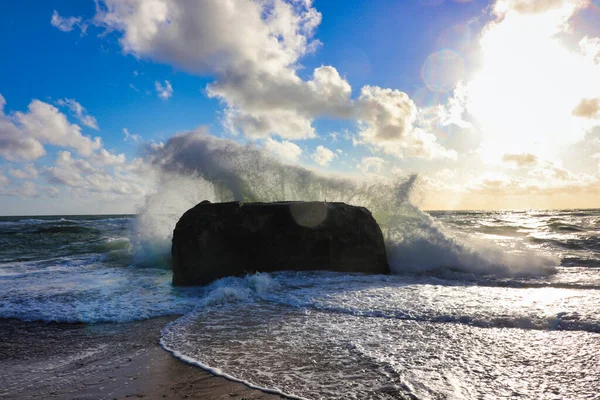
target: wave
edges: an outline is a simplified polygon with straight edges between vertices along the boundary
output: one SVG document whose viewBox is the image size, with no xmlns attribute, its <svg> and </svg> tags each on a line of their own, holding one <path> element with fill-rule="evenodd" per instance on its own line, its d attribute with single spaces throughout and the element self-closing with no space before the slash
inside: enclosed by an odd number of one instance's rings
<svg viewBox="0 0 600 400">
<path fill-rule="evenodd" d="M 530 229 L 525 227 L 521 226 L 501 225 L 503 226 L 484 226 L 476 230 L 483 233 L 496 235 L 507 236 L 528 236 Z"/>
<path fill-rule="evenodd" d="M 555 273 L 559 260 L 529 252 L 508 255 L 504 250 L 470 240 L 464 241 L 453 236 L 429 215 L 423 212 L 410 201 L 411 194 L 418 181 L 417 175 L 391 178 L 363 178 L 320 173 L 306 168 L 285 164 L 252 145 L 243 146 L 233 141 L 221 139 L 198 132 L 191 132 L 173 137 L 161 148 L 150 152 L 148 160 L 160 174 L 160 191 L 147 197 L 145 206 L 140 209 L 135 224 L 134 247 L 136 262 L 142 265 L 168 265 L 172 231 L 182 213 L 202 200 L 217 201 L 237 200 L 246 202 L 265 201 L 338 201 L 368 208 L 379 224 L 386 238 L 389 265 L 394 273 L 435 270 L 444 267 L 477 274 L 508 276 L 548 275 Z"/>
<path fill-rule="evenodd" d="M 584 236 L 576 238 L 549 238 L 532 236 L 527 238 L 530 242 L 551 248 L 551 247 L 562 249 L 579 251 L 583 250 L 600 251 L 600 236 L 592 235 L 594 236 Z"/>
<path fill-rule="evenodd" d="M 100 233 L 100 230 L 93 228 L 86 227 L 74 225 L 58 225 L 60 226 L 39 227 L 27 233 L 38 234 L 96 234 Z"/>
<path fill-rule="evenodd" d="M 561 266 L 570 267 L 577 267 L 596 268 L 600 268 L 600 260 L 596 259 L 587 258 L 572 256 L 564 257 L 561 261 Z"/>
<path fill-rule="evenodd" d="M 155 269 L 119 268 L 94 268 L 89 259 L 81 259 L 81 265 L 71 265 L 55 268 L 31 271 L 26 268 L 17 268 L 5 279 L 0 279 L 0 318 L 14 318 L 26 321 L 81 323 L 126 322 L 170 315 L 183 315 L 193 310 L 202 294 L 202 290 L 198 288 L 177 289 L 171 286 L 171 274 L 167 271 Z"/>
<path fill-rule="evenodd" d="M 325 272 L 309 273 L 282 272 L 273 274 L 259 273 L 241 278 L 235 277 L 223 278 L 206 287 L 203 297 L 197 302 L 197 310 L 232 303 L 243 303 L 240 308 L 252 308 L 255 301 L 261 301 L 293 308 L 364 317 L 406 320 L 420 322 L 445 323 L 458 323 L 483 328 L 513 328 L 539 330 L 562 330 L 600 333 L 600 320 L 594 319 L 592 314 L 563 310 L 552 312 L 553 305 L 548 305 L 549 313 L 540 313 L 536 307 L 523 309 L 522 296 L 535 295 L 541 291 L 552 293 L 564 289 L 548 286 L 493 286 L 483 287 L 437 280 L 402 277 L 373 276 L 358 274 L 342 274 Z M 465 306 L 463 310 L 430 302 L 429 290 L 441 299 L 462 297 Z M 497 292 L 505 296 L 504 302 L 481 308 L 480 305 L 488 294 Z M 588 293 L 590 304 L 600 299 L 600 293 Z M 561 295 L 566 298 L 580 295 L 576 292 Z M 473 302 L 477 304 L 477 310 L 471 309 Z M 506 314 L 514 306 L 513 315 Z M 513 297 L 507 295 L 507 290 L 514 293 Z"/>
<path fill-rule="evenodd" d="M 568 223 L 560 221 L 562 222 L 553 222 L 548 224 L 548 227 L 552 229 L 553 230 L 561 232 L 583 232 L 587 231 L 587 229 L 583 227 Z"/>
<path fill-rule="evenodd" d="M 514 382 L 514 368 L 526 368 L 525 373 L 533 384 L 530 391 L 518 390 L 526 398 L 539 397 L 539 382 L 547 382 L 548 368 L 566 378 L 556 384 L 560 387 L 574 381 L 570 372 L 584 370 L 598 349 L 597 334 L 583 332 L 554 332 L 520 329 L 481 329 L 467 324 L 379 318 L 310 309 L 288 308 L 264 302 L 248 304 L 224 304 L 208 309 L 199 309 L 170 324 L 162 330 L 161 345 L 183 360 L 261 387 L 276 388 L 287 394 L 311 398 L 465 398 L 494 397 L 502 387 L 489 387 L 497 382 Z M 556 362 L 556 354 L 571 354 L 574 348 L 579 349 L 576 357 L 568 357 Z M 586 393 L 586 381 L 575 389 L 569 385 L 569 392 Z M 515 393 L 512 387 L 505 393 Z"/>
</svg>

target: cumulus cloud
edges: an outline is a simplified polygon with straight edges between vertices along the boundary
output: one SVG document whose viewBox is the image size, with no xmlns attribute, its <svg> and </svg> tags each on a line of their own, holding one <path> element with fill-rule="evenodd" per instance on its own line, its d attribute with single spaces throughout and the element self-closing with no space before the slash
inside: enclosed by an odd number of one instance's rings
<svg viewBox="0 0 600 400">
<path fill-rule="evenodd" d="M 600 176 L 582 173 L 577 174 L 552 162 L 544 162 L 539 164 L 523 176 L 485 173 L 472 179 L 466 186 L 466 191 L 472 194 L 503 197 L 512 196 L 559 195 L 571 195 L 584 192 L 588 194 L 595 192 L 600 194 Z"/>
<path fill-rule="evenodd" d="M 59 112 L 57 108 L 49 104 L 34 99 L 29 105 L 27 113 L 16 112 L 15 116 L 21 128 L 21 131 L 34 138 L 42 142 L 64 147 L 71 147 L 84 156 L 89 156 L 96 150 L 102 147 L 101 139 L 97 136 L 94 140 L 81 134 L 81 129 L 78 125 L 69 123 L 65 115 Z"/>
<path fill-rule="evenodd" d="M 145 182 L 141 182 L 133 176 L 116 172 L 112 174 L 105 169 L 105 165 L 95 165 L 85 160 L 74 158 L 70 152 L 66 151 L 60 151 L 57 156 L 54 166 L 44 168 L 43 173 L 49 183 L 56 185 L 62 185 L 92 193 L 106 193 L 123 196 L 141 196 L 147 192 L 147 188 Z"/>
<path fill-rule="evenodd" d="M 382 152 L 402 158 L 403 156 L 431 159 L 440 158 L 456 159 L 456 152 L 446 149 L 439 144 L 436 137 L 432 134 L 414 126 L 417 114 L 417 108 L 407 94 L 400 91 L 372 86 L 366 86 L 361 89 L 361 94 L 357 102 L 357 106 L 359 110 L 360 139 L 358 143 L 367 144 Z"/>
<path fill-rule="evenodd" d="M 67 18 L 60 16 L 58 12 L 55 9 L 51 18 L 51 25 L 64 32 L 68 32 L 73 31 L 74 27 L 78 27 L 81 31 L 81 35 L 85 35 L 87 28 L 87 24 L 82 22 L 82 17 L 69 17 Z"/>
<path fill-rule="evenodd" d="M 104 149 L 102 149 L 93 155 L 91 159 L 98 165 L 106 166 L 110 166 L 123 165 L 126 161 L 126 157 L 124 153 L 118 154 L 113 154 L 108 151 Z"/>
<path fill-rule="evenodd" d="M 23 171 L 22 170 L 10 168 L 9 170 L 9 174 L 18 179 L 23 179 L 27 178 L 28 175 Z"/>
<path fill-rule="evenodd" d="M 379 157 L 363 157 L 360 163 L 358 163 L 355 167 L 365 173 L 381 173 L 386 162 L 385 160 Z"/>
<path fill-rule="evenodd" d="M 221 100 L 225 107 L 223 114 L 224 125 L 231 133 L 241 133 L 248 137 L 260 139 L 275 135 L 290 141 L 316 137 L 313 120 L 320 117 L 353 119 L 359 121 L 363 129 L 363 141 L 391 154 L 430 158 L 453 156 L 436 142 L 436 137 L 413 127 L 414 105 L 405 93 L 368 86 L 364 88 L 359 99 L 351 100 L 352 86 L 331 66 L 322 66 L 315 69 L 309 79 L 303 80 L 297 74 L 300 58 L 316 49 L 320 43 L 312 37 L 321 20 L 321 14 L 313 7 L 311 1 L 294 1 L 272 0 L 262 1 L 240 0 L 233 3 L 217 0 L 190 2 L 182 0 L 104 0 L 95 17 L 95 22 L 121 34 L 119 41 L 124 51 L 141 58 L 148 58 L 176 66 L 194 74 L 216 76 L 216 80 L 207 86 L 206 93 L 211 97 Z"/>
<path fill-rule="evenodd" d="M 289 141 L 277 141 L 271 138 L 267 138 L 264 144 L 264 148 L 269 152 L 273 154 L 282 160 L 292 162 L 297 162 L 299 158 L 302 153 L 302 149 L 297 145 Z"/>
<path fill-rule="evenodd" d="M 38 172 L 34 165 L 32 164 L 27 164 L 20 169 L 10 168 L 9 171 L 10 175 L 18 179 L 26 179 L 30 178 L 34 179 L 38 177 Z"/>
<path fill-rule="evenodd" d="M 50 186 L 46 187 L 41 188 L 41 189 L 47 196 L 52 198 L 56 198 L 60 192 L 60 191 L 58 188 Z"/>
<path fill-rule="evenodd" d="M 99 128 L 96 119 L 88 114 L 85 108 L 79 103 L 73 99 L 59 99 L 56 103 L 60 106 L 68 107 L 71 112 L 75 115 L 82 124 L 93 129 L 98 130 Z"/>
<path fill-rule="evenodd" d="M 155 81 L 155 89 L 157 93 L 160 98 L 165 100 L 170 98 L 173 94 L 173 89 L 170 82 L 168 80 L 164 80 L 164 85 L 157 81 Z"/>
<path fill-rule="evenodd" d="M 11 196 L 16 196 L 24 198 L 33 197 L 39 197 L 39 193 L 37 189 L 37 185 L 34 182 L 28 181 L 23 182 L 21 185 L 15 186 L 9 189 L 2 188 L 1 179 L 0 180 L 0 195 Z"/>
<path fill-rule="evenodd" d="M 510 12 L 516 12 L 522 14 L 535 14 L 542 13 L 567 7 L 582 7 L 586 0 L 497 0 L 494 6 L 494 12 L 498 15 L 504 15 Z"/>
<path fill-rule="evenodd" d="M 328 166 L 333 159 L 338 156 L 333 152 L 327 148 L 319 144 L 316 148 L 311 157 L 315 162 L 321 166 Z"/>
<path fill-rule="evenodd" d="M 0 172 L 0 188 L 1 188 L 8 184 L 10 181 L 4 174 Z"/>
<path fill-rule="evenodd" d="M 535 155 L 528 153 L 522 154 L 505 154 L 501 160 L 507 163 L 514 163 L 516 166 L 521 167 L 535 164 L 537 162 L 537 158 Z"/>
<path fill-rule="evenodd" d="M 592 98 L 588 99 L 582 99 L 581 101 L 572 112 L 572 114 L 578 117 L 587 118 L 592 118 L 600 116 L 600 98 Z"/>
<path fill-rule="evenodd" d="M 21 197 L 38 197 L 39 195 L 37 188 L 37 186 L 34 182 L 28 181 L 26 181 L 20 186 L 15 190 L 16 195 L 20 196 Z"/>
<path fill-rule="evenodd" d="M 592 37 L 584 36 L 579 43 L 582 54 L 586 60 L 590 61 L 596 64 L 600 63 L 600 37 Z"/>
<path fill-rule="evenodd" d="M 0 155 L 9 161 L 28 160 L 34 160 L 44 155 L 45 151 L 43 146 L 40 141 L 26 134 L 21 128 L 16 126 L 13 120 L 4 114 L 5 100 L 0 93 Z"/>
<path fill-rule="evenodd" d="M 29 104 L 27 112 L 15 112 L 13 117 L 6 116 L 3 112 L 2 107 L 5 103 L 4 99 L 0 94 L 0 155 L 11 161 L 23 160 L 27 161 L 37 159 L 45 154 L 44 144 L 48 144 L 75 149 L 80 155 L 90 156 L 103 146 L 100 137 L 92 138 L 82 135 L 80 126 L 70 123 L 64 114 L 60 113 L 56 107 L 38 100 L 34 100 Z"/>
</svg>

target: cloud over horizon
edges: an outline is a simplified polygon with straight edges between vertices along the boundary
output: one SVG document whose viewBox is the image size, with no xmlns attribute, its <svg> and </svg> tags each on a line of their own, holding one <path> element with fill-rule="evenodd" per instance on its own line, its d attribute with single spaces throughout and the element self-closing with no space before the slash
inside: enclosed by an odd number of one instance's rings
<svg viewBox="0 0 600 400">
<path fill-rule="evenodd" d="M 396 44 L 387 43 L 397 30 L 388 31 L 373 53 L 340 37 L 351 32 L 333 33 L 336 21 L 329 18 L 330 6 L 319 11 L 311 0 L 205 0 L 97 0 L 83 17 L 78 9 L 47 10 L 46 28 L 73 45 L 73 53 L 87 45 L 103 60 L 123 63 L 123 70 L 109 77 L 94 77 L 106 87 L 106 99 L 97 99 L 98 89 L 79 95 L 74 81 L 25 98 L 5 90 L 10 107 L 0 93 L 0 156 L 5 163 L 0 170 L 1 193 L 12 196 L 61 196 L 66 192 L 141 197 L 153 189 L 148 156 L 172 145 L 171 136 L 206 124 L 214 135 L 260 150 L 284 163 L 371 177 L 420 172 L 425 186 L 434 189 L 436 201 L 443 203 L 446 194 L 464 197 L 495 196 L 494 207 L 502 206 L 501 198 L 524 197 L 529 192 L 541 196 L 588 190 L 595 197 L 600 149 L 600 75 L 600 39 L 590 30 L 579 32 L 575 16 L 592 7 L 589 0 L 496 0 L 478 10 L 474 2 L 430 2 L 427 7 L 433 16 L 444 7 L 478 11 L 454 26 L 426 28 L 441 31 L 439 39 L 422 38 L 423 52 L 411 53 L 412 40 L 398 36 Z M 345 51 L 361 54 L 355 61 L 376 74 L 349 74 Z M 325 55 L 320 40 L 333 42 Z M 420 39 L 422 24 L 409 31 Z M 403 80 L 414 69 L 422 76 Z M 378 67 L 390 60 L 390 72 Z M 469 44 L 459 47 L 457 36 Z M 48 182 L 61 190 L 49 190 Z M 223 152 L 220 146 L 206 148 Z M 397 18 L 406 22 L 407 14 Z"/>
</svg>

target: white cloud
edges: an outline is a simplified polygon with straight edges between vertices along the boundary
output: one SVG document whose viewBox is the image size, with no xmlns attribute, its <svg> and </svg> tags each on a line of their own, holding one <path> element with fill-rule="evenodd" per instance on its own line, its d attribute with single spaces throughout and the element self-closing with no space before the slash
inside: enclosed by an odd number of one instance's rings
<svg viewBox="0 0 600 400">
<path fill-rule="evenodd" d="M 417 115 L 417 108 L 412 100 L 404 93 L 397 90 L 388 89 L 372 86 L 364 86 L 361 91 L 357 106 L 360 110 L 360 117 L 359 122 L 361 129 L 357 143 L 369 145 L 379 151 L 401 158 L 405 156 L 429 159 L 456 159 L 457 155 L 455 151 L 445 149 L 437 142 L 437 138 L 432 134 L 414 126 Z"/>
<path fill-rule="evenodd" d="M 56 198 L 60 192 L 60 191 L 58 188 L 54 187 L 44 187 L 40 189 L 47 194 L 47 196 L 52 198 Z"/>
<path fill-rule="evenodd" d="M 34 100 L 29 104 L 27 113 L 17 112 L 11 117 L 4 115 L 3 110 L 0 108 L 0 154 L 9 161 L 26 160 L 33 160 L 45 155 L 44 143 L 64 147 L 69 147 L 74 149 L 84 156 L 89 156 L 95 151 L 102 147 L 101 139 L 97 137 L 92 140 L 90 137 L 82 135 L 79 125 L 69 123 L 65 115 L 59 112 L 56 107 L 38 100 Z M 0 107 L 5 104 L 4 99 L 0 94 Z"/>
<path fill-rule="evenodd" d="M 29 197 L 38 197 L 39 195 L 37 190 L 37 186 L 34 182 L 28 181 L 23 182 L 20 186 L 14 187 L 10 189 L 2 189 L 2 185 L 3 187 L 1 176 L 0 177 L 0 191 L 0 195 L 9 196 L 16 196 L 24 198 Z"/>
<path fill-rule="evenodd" d="M 289 141 L 277 141 L 271 138 L 267 138 L 264 144 L 265 149 L 269 152 L 275 155 L 281 159 L 285 161 L 293 162 L 297 162 L 299 158 L 302 153 L 302 149 L 297 145 Z"/>
<path fill-rule="evenodd" d="M 415 108 L 408 96 L 402 92 L 366 86 L 358 100 L 351 100 L 351 87 L 333 66 L 322 66 L 314 70 L 311 79 L 303 80 L 297 74 L 300 58 L 316 49 L 320 43 L 312 36 L 321 19 L 321 14 L 313 7 L 311 1 L 294 1 L 272 0 L 262 1 L 240 0 L 233 2 L 214 0 L 190 2 L 182 0 L 104 0 L 104 6 L 95 16 L 96 23 L 122 33 L 119 42 L 126 53 L 167 63 L 199 75 L 214 74 L 217 80 L 207 86 L 207 94 L 222 101 L 225 106 L 223 117 L 224 126 L 232 133 L 241 133 L 248 137 L 260 139 L 275 135 L 287 140 L 298 140 L 316 137 L 313 120 L 320 117 L 355 119 L 360 121 L 363 128 L 363 143 L 394 155 L 433 158 L 456 156 L 441 147 L 434 136 L 413 127 Z"/>
<path fill-rule="evenodd" d="M 37 169 L 36 168 L 33 164 L 28 164 L 23 167 L 24 172 L 28 174 L 28 176 L 34 179 L 36 179 L 37 178 L 39 174 Z"/>
<path fill-rule="evenodd" d="M 64 106 L 68 107 L 71 112 L 77 117 L 82 124 L 93 129 L 98 130 L 98 125 L 96 119 L 88 114 L 85 108 L 79 103 L 73 99 L 59 99 L 56 103 L 60 106 Z"/>
<path fill-rule="evenodd" d="M 163 86 L 160 82 L 156 81 L 155 82 L 155 89 L 157 93 L 160 98 L 165 100 L 170 98 L 171 96 L 172 98 L 173 90 L 171 84 L 168 80 L 165 80 Z"/>
<path fill-rule="evenodd" d="M 586 99 L 584 97 L 581 101 L 572 112 L 573 115 L 584 118 L 594 118 L 600 116 L 600 98 L 596 98 Z"/>
<path fill-rule="evenodd" d="M 586 60 L 592 62 L 596 64 L 600 63 L 600 37 L 591 38 L 586 35 L 579 43 L 582 54 Z"/>
<path fill-rule="evenodd" d="M 579 192 L 587 195 L 600 192 L 600 175 L 576 174 L 552 162 L 545 162 L 539 164 L 525 175 L 521 176 L 512 174 L 508 175 L 500 173 L 483 173 L 472 178 L 465 186 L 465 190 L 473 195 L 480 195 L 506 197 L 510 196 L 559 195 L 574 195 Z"/>
<path fill-rule="evenodd" d="M 65 18 L 60 16 L 58 12 L 54 10 L 51 20 L 51 25 L 64 32 L 69 32 L 73 30 L 76 25 L 81 31 L 81 35 L 85 35 L 87 28 L 87 24 L 82 23 L 82 17 L 71 17 Z"/>
<path fill-rule="evenodd" d="M 547 13 L 551 11 L 558 12 L 566 19 L 577 9 L 585 6 L 589 2 L 586 0 L 497 0 L 494 6 L 494 12 L 499 16 L 503 17 L 510 13 L 515 13 L 527 15 Z"/>
<path fill-rule="evenodd" d="M 131 134 L 127 128 L 123 128 L 123 132 L 125 137 L 124 140 L 126 142 L 130 142 L 139 143 L 142 139 L 142 137 L 138 134 Z"/>
<path fill-rule="evenodd" d="M 96 150 L 102 147 L 101 139 L 97 137 L 93 140 L 88 137 L 81 134 L 81 129 L 78 125 L 69 123 L 65 115 L 59 112 L 58 108 L 38 100 L 34 100 L 29 104 L 27 113 L 16 112 L 15 116 L 20 125 L 21 132 L 37 140 L 51 144 L 64 147 L 70 147 L 76 150 L 81 154 L 85 156 L 89 156 Z"/>
<path fill-rule="evenodd" d="M 16 189 L 16 193 L 18 196 L 25 197 L 38 197 L 39 195 L 36 184 L 30 181 L 25 181 L 21 186 Z"/>
<path fill-rule="evenodd" d="M 10 181 L 4 174 L 0 172 L 0 188 L 1 188 L 8 184 Z"/>
<path fill-rule="evenodd" d="M 356 168 L 360 170 L 365 173 L 381 173 L 382 170 L 386 162 L 384 159 L 377 157 L 363 157 L 360 163 L 356 165 Z"/>
<path fill-rule="evenodd" d="M 70 151 L 59 151 L 54 166 L 48 166 L 41 169 L 47 181 L 54 185 L 63 185 L 77 189 L 82 193 L 101 193 L 117 196 L 127 195 L 137 199 L 148 191 L 148 183 L 137 179 L 133 170 L 127 170 L 126 158 L 124 154 L 114 154 L 103 148 L 100 138 L 92 139 L 81 134 L 81 128 L 77 125 L 69 123 L 65 115 L 52 105 L 33 99 L 27 112 L 16 112 L 9 117 L 0 112 L 0 155 L 11 161 L 32 160 L 45 154 L 44 144 L 49 144 L 64 148 L 72 148 L 87 159 L 74 158 Z M 52 198 L 58 194 L 57 190 L 46 187 L 39 188 L 32 182 L 26 181 L 19 187 L 2 191 L 3 195 L 27 197 L 37 197 L 43 192 Z M 9 168 L 9 174 L 18 179 L 37 179 L 39 170 L 32 164 L 26 164 L 18 168 Z M 85 111 L 77 102 L 66 99 L 61 101 L 63 105 L 73 108 L 74 114 L 85 118 Z M 4 99 L 0 95 L 0 106 L 4 106 Z M 107 168 L 113 168 L 112 172 Z"/>
<path fill-rule="evenodd" d="M 117 170 L 112 174 L 105 169 L 105 165 L 94 165 L 85 160 L 73 158 L 70 152 L 66 151 L 60 151 L 53 167 L 45 167 L 44 174 L 49 183 L 56 185 L 63 185 L 89 193 L 100 193 L 111 194 L 121 196 L 142 196 L 148 191 L 146 182 L 140 181 L 139 178 L 128 173 L 123 173 Z"/>
<path fill-rule="evenodd" d="M 113 154 L 104 149 L 102 149 L 93 155 L 91 159 L 95 164 L 103 166 L 112 166 L 121 165 L 126 162 L 126 158 L 125 154 Z"/>
<path fill-rule="evenodd" d="M 530 153 L 523 153 L 519 154 L 503 154 L 502 161 L 506 163 L 514 163 L 517 167 L 531 166 L 537 164 L 537 157 Z"/>
<path fill-rule="evenodd" d="M 333 159 L 337 157 L 337 155 L 327 148 L 321 145 L 318 145 L 311 157 L 315 162 L 321 166 L 328 166 Z"/>
<path fill-rule="evenodd" d="M 24 171 L 23 170 L 10 168 L 9 170 L 9 174 L 18 179 L 24 179 L 28 178 L 29 175 Z"/>
<path fill-rule="evenodd" d="M 44 155 L 45 151 L 43 146 L 40 141 L 28 135 L 15 125 L 14 121 L 4 114 L 5 100 L 0 93 L 0 155 L 6 159 L 11 161 L 24 160 L 34 160 Z"/>
</svg>

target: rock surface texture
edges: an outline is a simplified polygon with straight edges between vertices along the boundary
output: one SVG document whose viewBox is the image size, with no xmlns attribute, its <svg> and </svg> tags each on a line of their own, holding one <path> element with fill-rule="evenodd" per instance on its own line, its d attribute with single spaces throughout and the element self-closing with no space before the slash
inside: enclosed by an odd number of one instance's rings
<svg viewBox="0 0 600 400">
<path fill-rule="evenodd" d="M 377 274 L 389 274 L 383 235 L 371 213 L 366 208 L 351 206 L 344 203 L 304 202 L 252 203 L 233 202 L 212 204 L 205 201 L 188 210 L 179 220 L 174 231 L 172 243 L 173 285 L 204 285 L 222 277 L 257 272 L 270 272 L 282 270 L 326 270 L 344 272 L 359 272 Z"/>
</svg>

